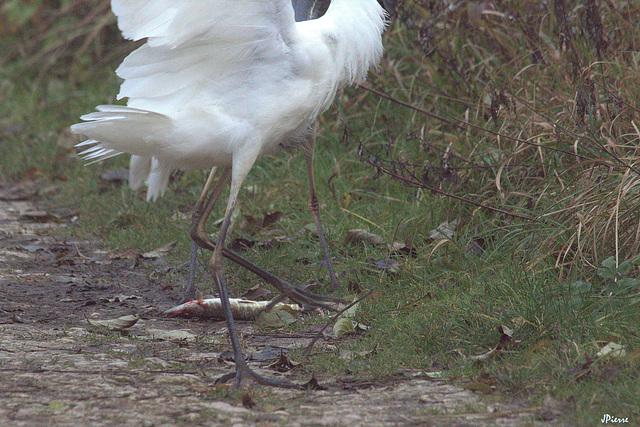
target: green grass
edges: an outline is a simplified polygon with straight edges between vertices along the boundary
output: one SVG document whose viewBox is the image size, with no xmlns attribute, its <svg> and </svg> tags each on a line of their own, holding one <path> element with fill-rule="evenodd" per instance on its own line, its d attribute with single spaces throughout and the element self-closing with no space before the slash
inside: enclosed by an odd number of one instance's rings
<svg viewBox="0 0 640 427">
<path fill-rule="evenodd" d="M 414 108 L 358 89 L 346 89 L 320 121 L 316 167 L 321 213 L 343 287 L 374 291 L 361 305 L 358 320 L 371 327 L 370 332 L 335 342 L 338 349 L 376 352 L 349 361 L 317 353 L 305 363 L 305 369 L 325 375 L 383 376 L 405 370 L 442 371 L 456 384 L 479 383 L 488 386 L 498 398 L 525 400 L 530 406 L 540 405 L 547 394 L 569 405 L 567 419 L 580 425 L 595 424 L 604 413 L 639 420 L 640 309 L 637 264 L 621 270 L 619 265 L 638 256 L 639 203 L 637 105 L 639 86 L 637 5 L 619 9 L 603 4 L 598 14 L 586 7 L 592 2 L 556 1 L 546 9 L 533 7 L 539 2 L 510 2 L 499 10 L 513 19 L 487 15 L 475 22 L 466 8 L 448 11 L 440 6 L 407 2 L 386 37 L 388 54 L 367 83 Z M 65 128 L 97 105 L 114 101 L 118 83 L 112 72 L 118 59 L 98 57 L 97 48 L 76 59 L 59 50 L 56 57 L 66 72 L 40 74 L 24 72 L 24 58 L 13 56 L 0 73 L 2 87 L 0 177 L 4 181 L 38 179 L 60 185 L 59 205 L 79 208 L 77 234 L 100 236 L 109 247 L 150 250 L 176 240 L 180 241 L 168 262 L 183 263 L 189 252 L 189 213 L 206 177 L 205 172 L 191 172 L 175 177 L 165 198 L 151 204 L 124 186 L 104 184 L 99 175 L 126 165 L 126 157 L 86 167 L 74 156 Z M 295 283 L 328 282 L 326 271 L 312 263 L 322 258 L 314 235 L 303 230 L 313 221 L 307 210 L 305 161 L 298 151 L 260 159 L 247 179 L 233 236 L 261 242 L 280 235 L 291 239 L 269 249 L 254 247 L 244 253 L 249 259 Z M 386 247 L 345 244 L 345 234 L 353 228 L 363 228 L 391 242 L 411 242 L 414 255 L 390 254 Z M 253 275 L 229 265 L 227 269 L 235 296 L 258 283 Z M 244 216 L 260 217 L 280 210 L 285 216 L 265 231 L 242 226 Z M 459 220 L 453 239 L 434 242 L 429 233 L 443 221 Z M 482 363 L 471 359 L 499 345 L 503 325 L 514 331 L 502 352 Z M 396 273 L 369 268 L 371 263 L 392 256 L 402 263 Z M 624 345 L 626 356 L 596 356 L 609 341 Z M 599 15 L 607 45 L 583 23 Z M 529 221 L 477 206 L 479 204 L 538 219 Z M 383 167 L 414 182 L 410 187 L 384 173 Z M 123 51 L 118 41 L 106 36 L 108 50 Z M 291 327 L 301 329 L 320 320 L 308 318 Z M 431 187 L 468 200 L 463 201 L 429 191 Z M 200 287 L 213 293 L 206 277 L 200 277 Z M 99 71 L 91 72 L 91 61 L 103 61 Z M 559 8 L 563 4 L 566 12 L 566 28 Z M 418 110 L 447 118 L 447 123 Z M 183 277 L 175 272 L 171 279 L 181 282 Z M 571 28 L 571 40 L 562 35 Z M 380 171 L 366 163 L 374 160 Z M 220 205 L 213 216 L 222 216 Z"/>
</svg>

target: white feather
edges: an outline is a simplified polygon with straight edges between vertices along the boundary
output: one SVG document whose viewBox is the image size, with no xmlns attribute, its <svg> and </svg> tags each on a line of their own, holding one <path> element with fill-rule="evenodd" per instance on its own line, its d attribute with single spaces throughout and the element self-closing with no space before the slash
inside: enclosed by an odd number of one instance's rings
<svg viewBox="0 0 640 427">
<path fill-rule="evenodd" d="M 128 179 L 130 187 L 134 190 L 140 188 L 147 178 L 151 170 L 151 158 L 142 156 L 133 155 L 130 160 L 129 173 Z"/>
<path fill-rule="evenodd" d="M 132 186 L 139 186 L 145 179 L 150 187 L 149 199 L 164 194 L 171 171 L 176 168 L 192 169 L 233 164 L 235 168 L 250 168 L 256 156 L 275 151 L 282 145 L 294 143 L 306 133 L 318 115 L 330 106 L 339 87 L 365 79 L 368 69 L 377 64 L 382 54 L 381 34 L 384 28 L 384 11 L 376 0 L 333 0 L 325 15 L 318 19 L 296 23 L 290 0 L 112 0 L 112 7 L 124 36 L 134 40 L 147 39 L 147 43 L 130 54 L 117 69 L 118 76 L 124 78 L 118 98 L 128 97 L 128 106 L 102 105 L 94 112 L 81 117 L 85 122 L 71 126 L 72 132 L 86 135 L 91 139 L 78 145 L 97 145 L 101 149 L 85 152 L 87 159 L 99 160 L 124 151 L 147 159 L 132 159 Z"/>
</svg>

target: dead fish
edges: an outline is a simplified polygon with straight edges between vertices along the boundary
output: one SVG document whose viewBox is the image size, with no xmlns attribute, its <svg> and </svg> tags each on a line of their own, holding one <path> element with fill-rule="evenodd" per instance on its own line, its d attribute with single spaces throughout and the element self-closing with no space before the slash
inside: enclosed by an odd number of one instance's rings
<svg viewBox="0 0 640 427">
<path fill-rule="evenodd" d="M 210 298 L 190 301 L 171 308 L 165 311 L 164 314 L 171 317 L 186 317 L 213 318 L 224 319 L 224 314 L 220 298 Z M 232 313 L 235 319 L 240 320 L 255 320 L 259 315 L 268 305 L 270 301 L 255 301 L 243 299 L 230 299 Z M 281 310 L 286 311 L 294 315 L 298 313 L 302 312 L 302 308 L 296 304 L 277 303 L 272 310 Z"/>
</svg>

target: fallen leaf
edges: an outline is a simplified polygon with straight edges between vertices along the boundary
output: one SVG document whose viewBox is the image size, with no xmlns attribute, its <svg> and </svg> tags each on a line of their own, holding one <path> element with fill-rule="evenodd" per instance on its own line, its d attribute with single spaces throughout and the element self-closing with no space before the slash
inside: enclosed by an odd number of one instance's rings
<svg viewBox="0 0 640 427">
<path fill-rule="evenodd" d="M 393 253 L 396 252 L 401 252 L 407 246 L 403 243 L 398 242 L 394 242 L 392 243 L 387 245 L 389 252 Z"/>
<path fill-rule="evenodd" d="M 281 219 L 284 214 L 279 211 L 275 211 L 277 212 L 263 214 L 263 218 L 261 219 L 256 218 L 250 215 L 244 215 L 244 221 L 241 228 L 249 232 L 259 232 L 264 230 L 270 227 L 276 223 Z"/>
<path fill-rule="evenodd" d="M 394 242 L 387 245 L 390 254 L 397 254 L 414 257 L 417 257 L 418 253 L 417 249 L 413 245 L 409 239 L 404 243 L 398 242 Z"/>
<path fill-rule="evenodd" d="M 372 329 L 372 327 L 364 324 L 360 322 L 355 322 L 355 320 L 353 324 L 356 331 L 357 332 L 362 332 L 367 331 Z"/>
<path fill-rule="evenodd" d="M 92 320 L 87 318 L 88 323 L 93 326 L 98 327 L 104 327 L 111 330 L 123 330 L 132 327 L 139 320 L 139 316 L 133 315 L 129 315 L 127 316 L 123 316 L 115 319 L 105 320 Z"/>
<path fill-rule="evenodd" d="M 110 302 L 122 302 L 131 299 L 140 299 L 141 297 L 134 295 L 128 295 L 120 294 L 122 295 L 118 295 L 112 298 L 108 298 L 107 301 Z"/>
<path fill-rule="evenodd" d="M 491 394 L 493 391 L 490 385 L 490 384 L 484 382 L 474 381 L 470 381 L 469 383 L 465 384 L 463 388 L 472 391 L 476 392 L 480 392 L 484 394 Z"/>
<path fill-rule="evenodd" d="M 467 245 L 465 251 L 467 255 L 474 256 L 478 256 L 482 255 L 485 251 L 485 239 L 481 237 L 473 237 L 471 241 Z"/>
<path fill-rule="evenodd" d="M 299 363 L 292 362 L 285 353 L 281 350 L 280 357 L 276 361 L 268 366 L 268 368 L 272 369 L 278 372 L 286 372 L 290 371 L 300 365 Z"/>
<path fill-rule="evenodd" d="M 267 296 L 272 293 L 272 291 L 264 287 L 260 284 L 259 284 L 251 288 L 241 296 L 243 298 L 249 300 L 256 300 Z"/>
<path fill-rule="evenodd" d="M 395 259 L 391 258 L 386 258 L 381 260 L 369 264 L 369 267 L 374 269 L 383 270 L 389 273 L 394 273 L 392 274 L 398 273 L 400 266 L 401 266 L 401 262 Z"/>
<path fill-rule="evenodd" d="M 236 252 L 242 252 L 254 246 L 257 242 L 243 238 L 234 238 L 229 245 L 230 249 Z"/>
<path fill-rule="evenodd" d="M 615 342 L 610 342 L 601 349 L 601 350 L 597 352 L 596 357 L 602 357 L 607 356 L 617 358 L 622 358 L 626 357 L 627 353 L 624 345 L 619 344 Z"/>
<path fill-rule="evenodd" d="M 360 304 L 359 302 L 353 305 L 348 309 L 343 312 L 340 316 L 341 317 L 353 319 L 357 313 L 358 309 L 359 311 Z"/>
<path fill-rule="evenodd" d="M 509 346 L 514 346 L 520 344 L 522 340 L 514 340 L 513 335 L 514 331 L 508 327 L 504 325 L 500 325 L 498 328 L 498 332 L 501 334 L 497 348 L 497 349 L 501 350 Z"/>
<path fill-rule="evenodd" d="M 290 313 L 284 310 L 272 310 L 272 311 L 260 313 L 257 320 L 258 325 L 264 328 L 273 329 L 281 328 L 295 322 L 295 317 Z"/>
<path fill-rule="evenodd" d="M 318 383 L 316 378 L 314 377 L 316 376 L 312 376 L 312 378 L 306 383 L 301 386 L 303 390 L 327 390 L 327 387 L 322 386 Z"/>
<path fill-rule="evenodd" d="M 129 173 L 127 168 L 120 168 L 120 169 L 108 171 L 104 173 L 100 176 L 100 179 L 105 182 L 117 184 L 120 184 L 128 180 L 128 175 Z"/>
<path fill-rule="evenodd" d="M 355 333 L 356 331 L 354 326 L 354 322 L 349 318 L 345 317 L 340 317 L 336 322 L 334 326 L 333 325 L 333 330 L 332 334 L 334 338 L 339 338 L 345 335 Z"/>
<path fill-rule="evenodd" d="M 265 213 L 263 217 L 262 226 L 262 228 L 267 228 L 279 221 L 284 215 L 283 212 L 277 211 L 276 212 L 270 213 L 269 214 Z"/>
<path fill-rule="evenodd" d="M 375 245 L 380 245 L 385 244 L 385 240 L 381 237 L 375 234 L 369 232 L 363 229 L 352 229 L 348 230 L 345 236 L 344 241 L 345 244 L 353 244 L 366 242 Z"/>
<path fill-rule="evenodd" d="M 499 349 L 500 345 L 499 345 L 485 353 L 479 355 L 475 355 L 469 356 L 469 359 L 482 362 L 489 360 L 490 358 L 500 351 Z"/>
<path fill-rule="evenodd" d="M 287 352 L 288 350 L 284 348 L 280 347 L 274 347 L 267 344 L 260 353 L 254 354 L 252 355 L 251 360 L 256 361 L 262 362 L 271 361 L 277 360 L 283 352 Z"/>
<path fill-rule="evenodd" d="M 436 229 L 431 230 L 429 233 L 430 238 L 434 240 L 452 239 L 455 233 L 455 230 L 459 222 L 459 219 L 456 219 L 450 222 L 446 221 L 441 223 Z"/>
<path fill-rule="evenodd" d="M 248 193 L 252 194 L 256 194 L 260 191 L 260 187 L 259 186 L 254 184 L 255 185 L 249 185 L 244 187 L 245 191 Z"/>
<path fill-rule="evenodd" d="M 151 329 L 146 330 L 148 335 L 155 339 L 167 341 L 196 341 L 196 336 L 188 331 L 180 330 L 173 330 Z"/>
<path fill-rule="evenodd" d="M 446 376 L 446 373 L 442 371 L 436 371 L 432 372 L 425 372 L 424 375 L 430 378 L 442 378 Z"/>
<path fill-rule="evenodd" d="M 361 358 L 365 358 L 371 355 L 376 353 L 378 348 L 377 343 L 371 350 L 363 351 L 353 351 L 341 349 L 339 353 L 339 358 L 341 359 L 350 361 L 358 357 Z"/>
<path fill-rule="evenodd" d="M 498 331 L 502 334 L 503 334 L 511 338 L 513 335 L 513 330 L 508 327 L 504 325 L 502 325 L 498 327 Z"/>
<path fill-rule="evenodd" d="M 19 201 L 29 199 L 36 196 L 39 192 L 38 187 L 34 182 L 29 184 L 13 186 L 8 189 L 3 189 L 0 193 L 0 200 L 7 201 Z"/>
<path fill-rule="evenodd" d="M 252 409 L 256 406 L 256 402 L 252 399 L 248 392 L 242 395 L 242 406 L 248 409 Z"/>
<path fill-rule="evenodd" d="M 131 247 L 130 248 L 120 249 L 112 251 L 107 254 L 107 259 L 134 259 L 138 257 L 139 253 L 135 248 Z"/>
<path fill-rule="evenodd" d="M 562 415 L 566 413 L 568 405 L 553 398 L 547 393 L 543 401 L 542 407 L 538 414 L 540 419 L 546 421 L 550 421 L 557 417 Z"/>
<path fill-rule="evenodd" d="M 56 223 L 62 222 L 60 218 L 55 215 L 49 213 L 44 211 L 32 210 L 34 211 L 28 211 L 23 213 L 20 217 L 21 220 L 25 220 L 34 222 L 39 223 L 54 222 L 58 222 Z"/>
<path fill-rule="evenodd" d="M 159 258 L 165 256 L 172 250 L 175 248 L 178 242 L 177 241 L 173 241 L 161 247 L 151 251 L 140 254 L 140 257 L 148 259 Z"/>
</svg>

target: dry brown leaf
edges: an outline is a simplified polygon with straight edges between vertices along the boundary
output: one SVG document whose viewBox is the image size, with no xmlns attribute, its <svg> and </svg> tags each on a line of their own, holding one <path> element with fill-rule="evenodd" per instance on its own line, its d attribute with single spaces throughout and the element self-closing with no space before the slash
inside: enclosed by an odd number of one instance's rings
<svg viewBox="0 0 640 427">
<path fill-rule="evenodd" d="M 444 221 L 434 229 L 429 232 L 430 239 L 437 240 L 448 239 L 452 239 L 455 233 L 455 230 L 459 222 L 459 219 L 456 219 L 452 221 Z"/>
<path fill-rule="evenodd" d="M 135 315 L 130 315 L 124 316 L 114 319 L 104 320 L 92 320 L 87 318 L 88 323 L 93 326 L 98 327 L 104 327 L 111 330 L 123 330 L 132 327 L 139 320 L 139 316 Z"/>
<path fill-rule="evenodd" d="M 252 300 L 256 300 L 260 298 L 263 298 L 267 296 L 272 293 L 272 291 L 264 287 L 260 284 L 259 284 L 251 288 L 241 296 L 243 299 Z"/>
<path fill-rule="evenodd" d="M 57 222 L 57 223 L 61 222 L 61 219 L 55 215 L 49 213 L 45 211 L 40 211 L 32 210 L 34 211 L 29 211 L 22 213 L 20 219 L 40 223 L 53 222 Z"/>
<path fill-rule="evenodd" d="M 131 247 L 130 248 L 120 249 L 115 250 L 108 253 L 107 256 L 108 259 L 134 259 L 138 257 L 139 253 L 135 248 Z"/>
<path fill-rule="evenodd" d="M 167 341 L 196 341 L 196 336 L 188 331 L 180 330 L 171 330 L 153 329 L 149 329 L 145 331 L 154 339 L 162 340 Z"/>
<path fill-rule="evenodd" d="M 349 244 L 364 243 L 364 242 L 369 243 L 373 245 L 380 245 L 385 244 L 385 240 L 381 237 L 375 234 L 369 232 L 363 229 L 352 229 L 348 230 L 345 236 L 344 241 L 345 244 Z"/>
<path fill-rule="evenodd" d="M 472 381 L 464 385 L 464 388 L 468 390 L 476 392 L 480 392 L 484 394 L 491 394 L 493 391 L 490 384 L 485 382 L 476 381 Z"/>
<path fill-rule="evenodd" d="M 286 372 L 290 371 L 301 364 L 296 362 L 291 361 L 287 355 L 282 351 L 281 352 L 279 358 L 274 362 L 267 367 L 274 370 L 281 372 Z"/>
<path fill-rule="evenodd" d="M 141 257 L 148 259 L 159 258 L 165 256 L 172 250 L 175 248 L 178 242 L 177 241 L 173 241 L 161 247 L 151 251 L 140 254 Z"/>
<path fill-rule="evenodd" d="M 257 321 L 259 326 L 270 329 L 276 329 L 284 327 L 290 324 L 295 322 L 295 317 L 290 313 L 284 310 L 273 310 L 268 312 L 261 312 L 258 317 Z"/>
<path fill-rule="evenodd" d="M 609 343 L 602 348 L 602 349 L 597 352 L 596 357 L 604 357 L 606 356 L 616 358 L 626 358 L 627 352 L 625 346 L 615 342 L 609 342 Z"/>
</svg>

